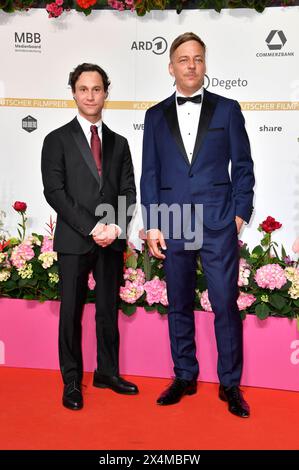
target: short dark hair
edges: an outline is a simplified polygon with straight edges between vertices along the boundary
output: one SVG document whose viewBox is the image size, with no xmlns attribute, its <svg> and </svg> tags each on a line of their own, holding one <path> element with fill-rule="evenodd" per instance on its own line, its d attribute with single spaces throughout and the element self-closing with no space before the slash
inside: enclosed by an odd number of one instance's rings
<svg viewBox="0 0 299 470">
<path fill-rule="evenodd" d="M 87 63 L 83 63 L 79 65 L 70 73 L 69 78 L 69 84 L 71 87 L 74 94 L 75 90 L 75 86 L 80 76 L 83 72 L 98 72 L 102 78 L 103 82 L 104 90 L 106 93 L 110 84 L 110 82 L 107 73 L 99 66 L 95 64 Z"/>
<path fill-rule="evenodd" d="M 202 39 L 194 33 L 192 32 L 186 32 L 175 38 L 171 45 L 169 54 L 171 59 L 176 49 L 182 44 L 191 40 L 196 41 L 203 47 L 204 53 L 206 52 L 206 46 Z"/>
</svg>

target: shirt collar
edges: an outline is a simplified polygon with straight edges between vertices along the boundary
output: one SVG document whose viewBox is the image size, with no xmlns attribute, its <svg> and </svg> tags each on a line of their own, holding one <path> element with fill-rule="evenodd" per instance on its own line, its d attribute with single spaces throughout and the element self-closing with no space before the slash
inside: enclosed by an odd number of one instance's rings
<svg viewBox="0 0 299 470">
<path fill-rule="evenodd" d="M 201 94 L 203 96 L 204 91 L 204 87 L 203 86 L 195 92 L 191 95 L 190 95 L 191 97 Z M 176 97 L 179 96 L 185 97 L 187 95 L 184 95 L 181 93 L 176 89 Z"/>
<path fill-rule="evenodd" d="M 102 131 L 102 121 L 101 119 L 95 123 L 93 124 L 85 118 L 78 113 L 77 115 L 77 119 L 83 130 L 85 134 L 88 134 L 90 131 L 90 126 L 92 125 L 96 125 L 98 128 L 98 133 L 100 134 Z"/>
</svg>

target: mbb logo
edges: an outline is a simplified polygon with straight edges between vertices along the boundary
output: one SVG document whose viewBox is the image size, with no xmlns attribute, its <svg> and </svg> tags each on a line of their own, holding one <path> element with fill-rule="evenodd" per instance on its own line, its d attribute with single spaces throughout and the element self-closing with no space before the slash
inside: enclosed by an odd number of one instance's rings
<svg viewBox="0 0 299 470">
<path fill-rule="evenodd" d="M 20 44 L 24 43 L 29 44 L 40 44 L 41 40 L 41 36 L 40 33 L 36 33 L 26 32 L 19 33 L 15 32 L 15 43 L 20 43 Z"/>
</svg>

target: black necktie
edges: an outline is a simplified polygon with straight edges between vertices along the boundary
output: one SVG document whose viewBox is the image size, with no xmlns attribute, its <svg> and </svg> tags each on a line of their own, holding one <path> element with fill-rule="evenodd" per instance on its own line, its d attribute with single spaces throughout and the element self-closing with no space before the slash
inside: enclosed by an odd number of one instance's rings
<svg viewBox="0 0 299 470">
<path fill-rule="evenodd" d="M 188 101 L 195 103 L 200 104 L 202 99 L 202 95 L 201 94 L 191 97 L 187 97 L 177 96 L 177 101 L 178 105 L 181 105 L 187 102 Z"/>
</svg>

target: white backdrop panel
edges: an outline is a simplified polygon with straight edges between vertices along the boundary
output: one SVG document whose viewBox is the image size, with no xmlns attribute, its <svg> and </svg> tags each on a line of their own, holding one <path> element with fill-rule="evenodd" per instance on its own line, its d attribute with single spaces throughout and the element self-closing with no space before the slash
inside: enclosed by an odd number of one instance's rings
<svg viewBox="0 0 299 470">
<path fill-rule="evenodd" d="M 56 20 L 49 20 L 43 9 L 12 15 L 0 13 L 0 51 L 1 61 L 0 84 L 0 158 L 0 208 L 7 212 L 6 222 L 11 234 L 15 234 L 17 216 L 10 207 L 15 200 L 27 201 L 30 230 L 41 232 L 52 211 L 43 198 L 40 171 L 40 155 L 43 139 L 47 133 L 72 119 L 76 112 L 71 106 L 71 91 L 67 84 L 69 72 L 78 64 L 84 62 L 96 62 L 108 71 L 112 84 L 109 95 L 110 108 L 104 111 L 104 120 L 110 127 L 128 138 L 133 156 L 137 187 L 140 179 L 141 162 L 142 126 L 145 109 L 150 101 L 159 101 L 174 92 L 173 80 L 168 73 L 168 49 L 162 53 L 166 40 L 168 48 L 175 36 L 186 31 L 193 31 L 202 37 L 207 45 L 207 85 L 211 91 L 236 99 L 245 105 L 264 101 L 276 107 L 279 102 L 293 103 L 296 110 L 244 111 L 251 144 L 257 179 L 254 218 L 242 236 L 252 247 L 261 237 L 256 230 L 257 224 L 270 214 L 283 223 L 285 228 L 277 236 L 289 250 L 299 228 L 299 165 L 298 132 L 299 86 L 298 67 L 299 45 L 298 39 L 299 7 L 266 9 L 262 15 L 250 10 L 226 10 L 219 14 L 213 11 L 184 11 L 178 16 L 174 11 L 154 12 L 141 19 L 129 12 L 96 11 L 88 17 L 73 11 Z M 277 33 L 270 44 L 278 44 L 279 50 L 271 52 L 266 43 L 266 38 L 272 30 L 283 32 L 286 42 L 282 43 Z M 22 120 L 29 115 L 37 119 L 37 129 L 29 134 L 22 127 Z M 44 101 L 32 102 L 28 108 L 21 99 L 38 100 L 61 100 L 51 109 Z M 132 229 L 132 240 L 136 242 L 136 235 L 141 225 L 140 218 L 136 217 Z M 156 47 L 161 36 L 162 51 Z M 279 52 L 277 56 L 264 56 L 272 52 Z M 41 46 L 35 49 L 20 46 Z M 282 130 L 268 130 L 276 126 Z"/>
</svg>

